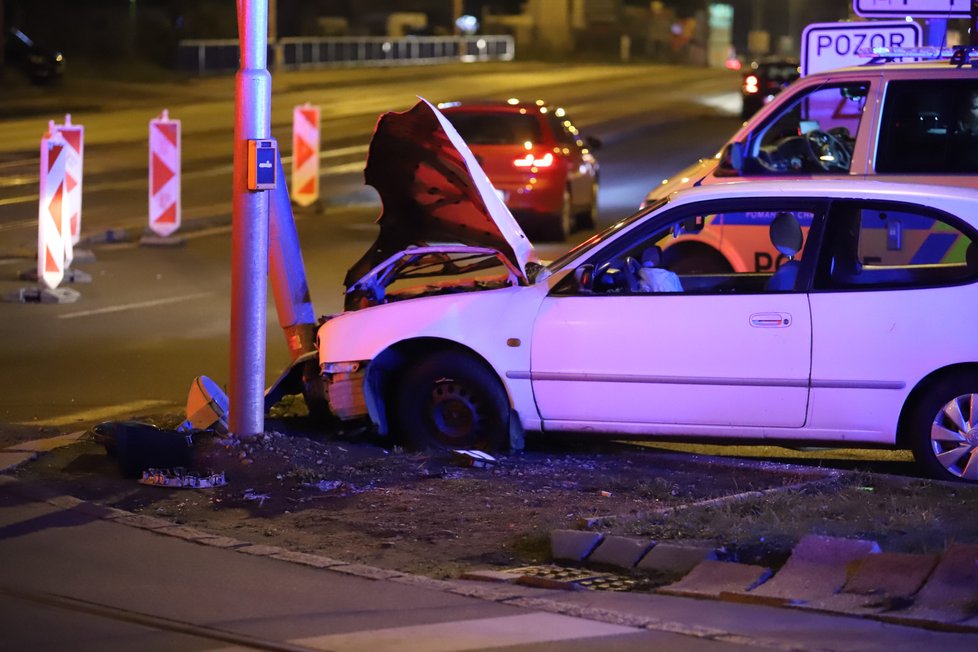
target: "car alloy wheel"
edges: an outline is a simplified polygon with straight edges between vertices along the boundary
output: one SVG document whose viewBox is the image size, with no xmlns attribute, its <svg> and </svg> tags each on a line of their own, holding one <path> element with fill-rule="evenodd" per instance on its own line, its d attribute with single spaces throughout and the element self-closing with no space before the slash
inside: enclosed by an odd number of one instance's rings
<svg viewBox="0 0 978 652">
<path fill-rule="evenodd" d="M 943 479 L 954 479 L 978 482 L 978 381 L 971 374 L 957 373 L 936 382 L 919 402 L 911 417 L 912 447 L 915 459 L 931 476 Z"/>
</svg>

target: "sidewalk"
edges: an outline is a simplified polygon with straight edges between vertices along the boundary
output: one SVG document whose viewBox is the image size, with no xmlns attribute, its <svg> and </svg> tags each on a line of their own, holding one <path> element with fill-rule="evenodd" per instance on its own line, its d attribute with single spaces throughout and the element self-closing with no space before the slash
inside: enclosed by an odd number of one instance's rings
<svg viewBox="0 0 978 652">
<path fill-rule="evenodd" d="M 591 649 L 597 644 L 615 649 L 647 649 L 656 644 L 666 649 L 888 650 L 972 650 L 978 642 L 977 634 L 941 632 L 853 617 L 751 603 L 694 599 L 660 594 L 551 590 L 505 583 L 433 579 L 216 535 L 161 519 L 92 504 L 0 475 L 0 555 L 9 562 L 0 573 L 0 598 L 9 614 L 39 603 L 72 613 L 83 611 L 102 620 L 141 624 L 170 635 L 189 635 L 215 642 L 267 649 L 392 650 L 466 650 L 551 643 L 563 649 Z M 36 454 L 77 440 L 77 434 L 19 445 L 5 451 L 6 473 Z M 20 648 L 41 647 L 39 634 L 12 621 Z M 60 625 L 44 632 L 44 637 L 61 634 Z"/>
</svg>

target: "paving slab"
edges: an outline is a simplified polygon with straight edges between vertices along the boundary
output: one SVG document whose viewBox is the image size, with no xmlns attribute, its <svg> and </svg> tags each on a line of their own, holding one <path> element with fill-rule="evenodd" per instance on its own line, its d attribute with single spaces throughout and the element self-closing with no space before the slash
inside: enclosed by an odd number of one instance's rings
<svg viewBox="0 0 978 652">
<path fill-rule="evenodd" d="M 633 568 L 646 554 L 654 544 L 652 540 L 620 536 L 606 536 L 586 559 L 587 564 L 599 564 L 627 569 Z"/>
<path fill-rule="evenodd" d="M 4 450 L 0 452 L 0 472 L 3 472 L 14 469 L 33 460 L 37 456 L 37 452 L 23 451 L 16 451 Z"/>
<path fill-rule="evenodd" d="M 682 579 L 672 584 L 657 589 L 658 593 L 688 597 L 720 599 L 723 593 L 748 591 L 770 578 L 772 570 L 762 566 L 707 559 L 699 563 Z"/>
<path fill-rule="evenodd" d="M 726 598 L 762 602 L 770 604 L 795 604 L 828 598 L 841 590 L 855 569 L 868 555 L 880 553 L 879 545 L 873 541 L 832 537 L 817 535 L 805 535 L 794 548 L 787 562 L 771 579 L 752 590 L 735 595 L 727 594 Z"/>
<path fill-rule="evenodd" d="M 604 537 L 603 533 L 574 530 L 556 530 L 551 532 L 551 549 L 552 557 L 557 560 L 583 561 L 592 553 Z"/>
<path fill-rule="evenodd" d="M 952 544 L 941 558 L 933 572 L 916 595 L 913 606 L 898 614 L 887 615 L 885 620 L 916 625 L 920 622 L 958 623 L 973 622 L 978 616 L 978 544 Z"/>
<path fill-rule="evenodd" d="M 635 568 L 646 572 L 669 575 L 683 575 L 689 572 L 697 565 L 705 560 L 716 559 L 716 551 L 713 547 L 698 545 L 688 545 L 669 543 L 658 543 L 652 547 L 638 563 Z"/>
<path fill-rule="evenodd" d="M 883 552 L 866 556 L 839 593 L 820 600 L 813 600 L 800 607 L 862 615 L 867 615 L 908 608 L 913 602 L 913 597 L 920 589 L 934 570 L 940 558 L 938 554 L 921 554 Z"/>
<path fill-rule="evenodd" d="M 47 438 L 18 443 L 3 450 L 7 451 L 14 451 L 47 452 L 76 443 L 86 434 L 86 431 L 78 431 L 73 433 Z"/>
</svg>

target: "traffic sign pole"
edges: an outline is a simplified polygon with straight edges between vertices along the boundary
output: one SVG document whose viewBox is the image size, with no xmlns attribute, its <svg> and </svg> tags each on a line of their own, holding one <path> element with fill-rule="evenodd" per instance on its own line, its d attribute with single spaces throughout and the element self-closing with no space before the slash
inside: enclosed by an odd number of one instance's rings
<svg viewBox="0 0 978 652">
<path fill-rule="evenodd" d="M 84 142 L 84 126 L 72 124 L 71 114 L 66 114 L 64 124 L 54 126 L 64 138 L 67 144 L 66 157 L 66 210 L 70 228 L 70 242 L 72 246 L 79 243 L 81 226 L 82 214 Z M 68 256 L 68 263 L 72 262 L 73 250 Z M 66 254 L 70 251 L 66 248 Z"/>
<path fill-rule="evenodd" d="M 37 277 L 49 289 L 54 290 L 64 278 L 65 258 L 65 240 L 70 241 L 70 233 L 65 228 L 67 223 L 64 216 L 64 212 L 66 141 L 58 131 L 52 121 L 46 134 L 42 137 L 40 151 L 38 248 Z"/>
<path fill-rule="evenodd" d="M 294 107 L 293 120 L 293 149 L 291 185 L 292 191 L 292 200 L 301 207 L 309 207 L 319 201 L 320 189 L 319 179 L 320 175 L 320 109 L 307 103 L 303 105 Z"/>
<path fill-rule="evenodd" d="M 270 138 L 271 77 L 267 69 L 268 0 L 237 0 L 238 27 L 240 46 L 240 68 L 235 79 L 235 110 L 233 192 L 229 405 L 229 428 L 232 436 L 253 437 L 264 431 L 265 338 L 268 271 L 268 190 L 248 190 L 248 142 Z"/>
<path fill-rule="evenodd" d="M 166 238 L 178 229 L 181 223 L 181 124 L 179 120 L 171 120 L 165 108 L 159 118 L 151 119 L 149 125 L 149 229 L 159 237 Z"/>
</svg>

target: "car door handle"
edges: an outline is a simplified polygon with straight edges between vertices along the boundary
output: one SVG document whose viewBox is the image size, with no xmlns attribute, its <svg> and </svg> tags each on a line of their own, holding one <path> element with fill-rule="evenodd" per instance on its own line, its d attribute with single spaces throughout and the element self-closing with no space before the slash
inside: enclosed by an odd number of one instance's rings
<svg viewBox="0 0 978 652">
<path fill-rule="evenodd" d="M 750 315 L 750 326 L 758 328 L 785 328 L 791 325 L 792 320 L 790 314 L 773 312 L 771 313 L 755 313 Z"/>
</svg>

